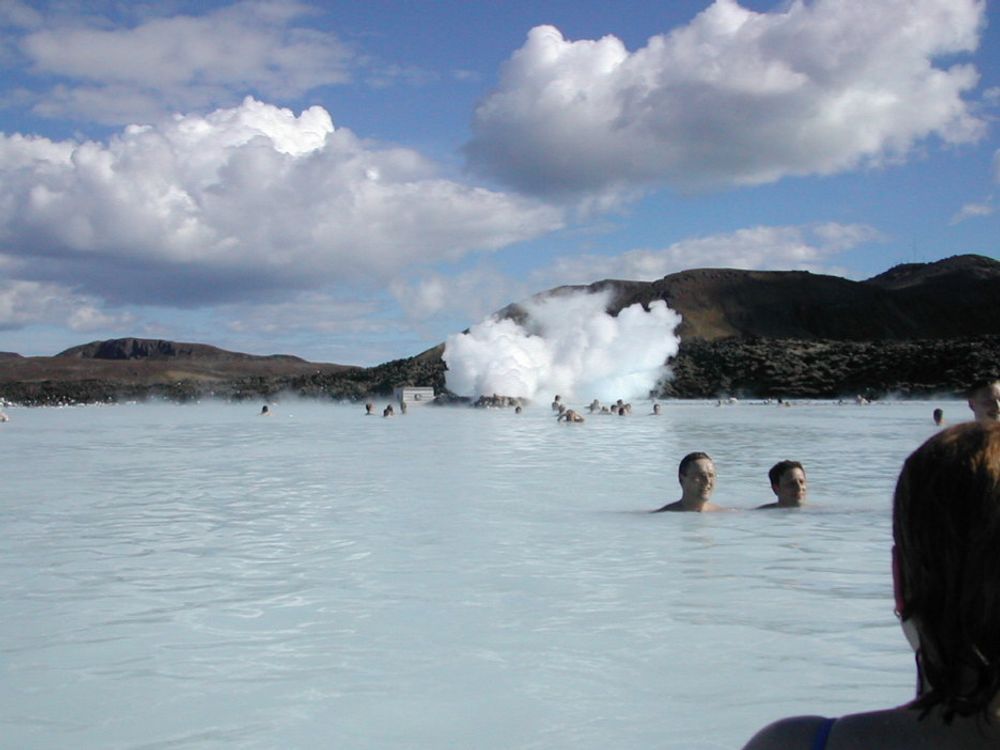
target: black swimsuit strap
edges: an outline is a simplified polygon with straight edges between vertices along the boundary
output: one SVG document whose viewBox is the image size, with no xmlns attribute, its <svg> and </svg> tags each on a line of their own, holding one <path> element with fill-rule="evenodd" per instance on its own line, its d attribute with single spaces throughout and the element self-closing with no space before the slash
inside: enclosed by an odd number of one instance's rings
<svg viewBox="0 0 1000 750">
<path fill-rule="evenodd" d="M 823 750 L 826 746 L 828 737 L 836 718 L 826 718 L 819 726 L 815 735 L 811 746 L 811 750 Z"/>
</svg>

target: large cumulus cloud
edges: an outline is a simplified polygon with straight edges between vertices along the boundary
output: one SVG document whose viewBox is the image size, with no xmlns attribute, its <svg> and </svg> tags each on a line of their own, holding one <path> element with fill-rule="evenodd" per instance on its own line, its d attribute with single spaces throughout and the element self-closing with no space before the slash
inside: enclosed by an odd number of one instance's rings
<svg viewBox="0 0 1000 750">
<path fill-rule="evenodd" d="M 473 251 L 493 250 L 559 227 L 561 215 L 541 204 L 444 178 L 414 150 L 372 144 L 333 124 L 326 110 L 316 106 L 298 114 L 247 98 L 241 106 L 204 115 L 179 116 L 157 125 L 130 126 L 107 142 L 56 142 L 40 137 L 0 134 L 0 265 L 11 279 L 61 284 L 115 303 L 196 305 L 266 296 L 276 291 L 317 289 L 337 285 L 382 285 L 411 266 L 458 259 Z"/>
<path fill-rule="evenodd" d="M 795 1 L 779 12 L 757 13 L 741 7 L 735 0 L 717 0 L 687 26 L 650 39 L 646 47 L 630 53 L 616 37 L 570 42 L 553 26 L 536 27 L 505 65 L 498 89 L 482 102 L 474 116 L 474 137 L 465 147 L 472 167 L 524 190 L 544 194 L 614 194 L 638 184 L 665 182 L 684 189 L 768 183 L 790 175 L 828 174 L 903 157 L 920 141 L 933 135 L 950 144 L 976 140 L 985 128 L 963 98 L 979 81 L 970 64 L 936 65 L 943 57 L 974 50 L 986 14 L 983 0 L 835 0 Z"/>
</svg>

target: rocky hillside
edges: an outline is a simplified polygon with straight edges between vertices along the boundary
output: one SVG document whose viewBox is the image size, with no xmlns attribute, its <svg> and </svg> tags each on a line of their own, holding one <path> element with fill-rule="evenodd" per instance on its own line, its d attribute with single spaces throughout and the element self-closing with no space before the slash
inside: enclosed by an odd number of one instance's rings
<svg viewBox="0 0 1000 750">
<path fill-rule="evenodd" d="M 904 264 L 863 282 L 812 273 L 698 269 L 672 274 L 653 282 L 606 280 L 584 287 L 558 287 L 539 296 L 565 293 L 572 290 L 611 290 L 610 314 L 636 303 L 647 306 L 660 299 L 682 315 L 680 353 L 669 363 L 675 377 L 660 384 L 658 397 L 713 398 L 727 395 L 769 397 L 830 397 L 900 395 L 943 395 L 960 393 L 971 381 L 1000 374 L 1000 262 L 983 256 L 963 255 L 928 264 Z M 264 398 L 288 392 L 306 396 L 360 399 L 370 395 L 386 396 L 399 385 L 433 385 L 440 393 L 446 388 L 442 344 L 414 357 L 369 368 L 311 363 L 289 355 L 255 356 L 204 345 L 126 337 L 74 347 L 54 357 L 22 357 L 13 353 L 0 353 L 0 397 L 26 404 L 111 401 L 159 397 L 183 400 L 213 396 L 233 399 Z M 501 317 L 523 318 L 524 310 L 514 303 L 498 313 Z"/>
<path fill-rule="evenodd" d="M 611 313 L 638 302 L 646 307 L 660 299 L 682 315 L 680 351 L 671 363 L 674 378 L 661 384 L 658 396 L 697 398 L 731 395 L 769 397 L 821 397 L 959 394 L 972 382 L 1000 374 L 1000 262 L 983 256 L 964 254 L 928 264 L 904 264 L 863 282 L 805 272 L 772 272 L 725 269 L 698 269 L 672 274 L 653 282 L 605 280 L 585 287 L 562 287 L 549 293 L 578 289 L 612 291 Z M 516 318 L 524 314 L 515 304 L 502 312 Z"/>
<path fill-rule="evenodd" d="M 706 341 L 734 338 L 861 341 L 933 339 L 1000 334 L 1000 262 L 983 256 L 963 255 L 928 264 L 900 265 L 871 279 L 859 282 L 832 276 L 800 272 L 745 271 L 730 269 L 698 269 L 672 274 L 653 282 L 639 282 L 606 280 L 584 287 L 561 287 L 553 292 L 565 289 L 613 290 L 612 314 L 631 304 L 662 300 L 684 317 L 678 332 L 683 341 L 695 339 Z"/>
</svg>

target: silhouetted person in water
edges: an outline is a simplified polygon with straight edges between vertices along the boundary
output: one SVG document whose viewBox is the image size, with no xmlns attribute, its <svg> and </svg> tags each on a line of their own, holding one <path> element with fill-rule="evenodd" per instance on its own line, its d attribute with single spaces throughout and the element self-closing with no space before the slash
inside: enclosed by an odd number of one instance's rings
<svg viewBox="0 0 1000 750">
<path fill-rule="evenodd" d="M 973 413 L 975 420 L 981 423 L 1000 422 L 1000 379 L 989 379 L 974 384 L 967 393 L 968 404 Z"/>
</svg>

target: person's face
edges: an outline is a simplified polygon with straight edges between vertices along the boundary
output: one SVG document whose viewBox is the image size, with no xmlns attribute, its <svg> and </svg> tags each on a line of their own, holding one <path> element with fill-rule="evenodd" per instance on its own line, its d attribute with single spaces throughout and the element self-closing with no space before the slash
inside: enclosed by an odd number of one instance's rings
<svg viewBox="0 0 1000 750">
<path fill-rule="evenodd" d="M 1000 421 L 1000 382 L 994 382 L 993 384 L 976 392 L 968 402 L 976 420 L 981 422 Z"/>
<path fill-rule="evenodd" d="M 805 499 L 807 491 L 807 482 L 804 470 L 795 467 L 785 471 L 779 479 L 778 484 L 772 485 L 772 489 L 781 504 L 790 505 L 800 504 Z"/>
<path fill-rule="evenodd" d="M 684 474 L 680 475 L 679 479 L 683 492 L 683 497 L 691 499 L 699 499 L 705 501 L 709 499 L 714 489 L 716 477 L 713 461 L 706 459 L 698 459 L 687 466 Z"/>
</svg>

